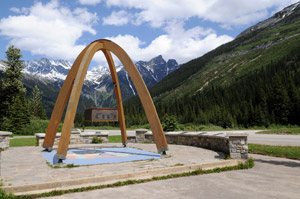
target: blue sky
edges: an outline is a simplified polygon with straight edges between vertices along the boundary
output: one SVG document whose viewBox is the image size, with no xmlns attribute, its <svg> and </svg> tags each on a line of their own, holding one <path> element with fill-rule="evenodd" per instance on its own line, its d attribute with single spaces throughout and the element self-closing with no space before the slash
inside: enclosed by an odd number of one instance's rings
<svg viewBox="0 0 300 199">
<path fill-rule="evenodd" d="M 84 47 L 96 39 L 106 38 L 114 41 L 122 47 L 134 61 L 142 60 L 146 61 L 158 55 L 162 55 L 166 59 L 174 58 L 181 64 L 198 57 L 224 43 L 231 41 L 242 31 L 250 26 L 271 16 L 276 12 L 299 0 L 167 0 L 0 0 L 0 59 L 5 59 L 5 51 L 9 45 L 13 45 L 21 49 L 24 61 L 44 57 L 55 59 L 63 59 L 73 61 Z M 94 57 L 92 65 L 105 65 L 104 57 L 100 52 Z"/>
</svg>

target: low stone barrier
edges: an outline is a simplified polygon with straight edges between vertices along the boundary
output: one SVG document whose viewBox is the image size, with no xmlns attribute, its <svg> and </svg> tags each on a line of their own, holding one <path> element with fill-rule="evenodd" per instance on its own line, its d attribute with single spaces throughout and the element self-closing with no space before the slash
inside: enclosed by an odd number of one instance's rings
<svg viewBox="0 0 300 199">
<path fill-rule="evenodd" d="M 186 145 L 199 147 L 209 149 L 216 151 L 222 152 L 229 155 L 233 159 L 248 159 L 248 150 L 247 133 L 225 133 L 219 132 L 221 133 L 215 132 L 166 132 L 165 134 L 168 143 L 171 144 Z M 145 142 L 155 142 L 151 131 L 144 133 L 144 141 L 141 137 L 135 140 L 142 143 Z"/>
<path fill-rule="evenodd" d="M 95 131 L 97 132 L 82 132 L 78 129 L 79 130 L 72 130 L 71 136 L 70 139 L 70 144 L 91 144 L 94 137 L 101 138 L 103 141 L 103 143 L 107 143 L 108 141 L 108 137 L 109 133 L 107 132 Z M 45 135 L 45 133 L 37 133 L 35 134 L 37 142 L 39 146 L 42 146 L 44 141 Z M 61 134 L 62 133 L 57 133 L 56 136 L 55 140 L 54 145 L 58 145 Z"/>
<path fill-rule="evenodd" d="M 235 133 L 213 132 L 166 132 L 165 134 L 168 144 L 173 144 L 193 146 L 209 149 L 216 151 L 222 152 L 229 155 L 233 159 L 248 159 L 248 148 L 247 133 Z M 88 132 L 72 131 L 70 142 L 70 144 L 90 144 L 95 136 L 102 139 L 104 143 L 108 142 L 109 133 L 107 132 L 95 131 L 97 132 Z M 151 131 L 149 131 L 146 129 L 138 129 L 135 136 L 127 136 L 127 142 L 132 143 L 153 143 L 154 139 Z M 37 142 L 39 145 L 43 144 L 45 133 L 37 133 L 36 136 Z M 60 136 L 60 133 L 57 133 L 54 145 L 58 144 Z"/>
<path fill-rule="evenodd" d="M 145 138 L 145 134 L 149 131 L 146 129 L 138 129 L 137 131 L 136 129 L 136 133 L 135 142 L 138 143 L 142 143 L 146 141 Z"/>
<path fill-rule="evenodd" d="M 11 132 L 1 131 L 0 132 L 0 150 L 4 150 L 8 148 L 9 148 L 9 142 L 10 138 L 8 137 L 12 134 Z"/>
</svg>

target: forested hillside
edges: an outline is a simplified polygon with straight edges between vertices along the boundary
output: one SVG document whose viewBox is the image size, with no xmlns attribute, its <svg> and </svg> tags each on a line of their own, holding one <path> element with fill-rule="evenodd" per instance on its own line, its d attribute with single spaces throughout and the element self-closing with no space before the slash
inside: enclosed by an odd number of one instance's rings
<svg viewBox="0 0 300 199">
<path fill-rule="evenodd" d="M 246 127 L 255 126 L 267 126 L 271 124 L 300 124 L 299 116 L 300 110 L 300 67 L 300 5 L 286 9 L 276 14 L 271 18 L 252 27 L 243 32 L 233 41 L 223 45 L 201 57 L 184 64 L 181 68 L 169 75 L 150 90 L 155 102 L 160 118 L 170 115 L 174 115 L 180 123 L 206 124 L 211 123 L 225 127 L 240 126 Z M 137 96 L 125 103 L 126 118 L 129 123 L 137 123 L 141 124 L 147 122 Z"/>
</svg>

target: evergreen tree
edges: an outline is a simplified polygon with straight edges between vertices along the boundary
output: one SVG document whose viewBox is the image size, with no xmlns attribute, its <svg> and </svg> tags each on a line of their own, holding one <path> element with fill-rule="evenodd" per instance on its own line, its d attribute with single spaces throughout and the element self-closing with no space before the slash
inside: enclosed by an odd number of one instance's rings
<svg viewBox="0 0 300 199">
<path fill-rule="evenodd" d="M 38 88 L 36 84 L 33 90 L 32 95 L 32 96 L 30 100 L 29 105 L 30 111 L 33 118 L 34 119 L 46 119 L 46 115 L 45 110 L 42 105 L 42 99 L 39 88 Z"/>
<path fill-rule="evenodd" d="M 22 133 L 22 130 L 25 126 L 27 124 L 30 122 L 27 104 L 26 101 L 25 95 L 19 95 L 15 97 L 14 97 L 12 101 L 12 103 L 9 108 L 9 117 L 8 115 L 10 125 L 9 126 L 10 128 L 6 130 L 12 131 L 14 133 L 19 134 L 17 133 Z"/>
<path fill-rule="evenodd" d="M 23 83 L 21 82 L 22 74 L 21 72 L 24 67 L 23 64 L 23 60 L 21 60 L 21 56 L 20 49 L 13 47 L 15 46 L 10 46 L 6 52 L 6 56 L 7 60 L 5 63 L 7 67 L 4 73 L 5 77 L 1 81 L 0 100 L 1 98 L 0 107 L 0 126 L 2 130 L 3 120 L 6 123 L 5 130 L 9 130 L 15 132 L 15 130 L 20 130 L 22 126 L 29 122 L 27 105 L 25 95 L 27 90 L 23 87 Z M 10 125 L 6 124 L 10 123 Z"/>
<path fill-rule="evenodd" d="M 283 85 L 281 77 L 276 73 L 273 79 L 273 83 L 274 87 L 273 92 L 273 104 L 274 108 L 275 118 L 276 123 L 285 125 L 288 124 L 289 108 L 289 98 L 286 90 L 284 86 Z"/>
</svg>

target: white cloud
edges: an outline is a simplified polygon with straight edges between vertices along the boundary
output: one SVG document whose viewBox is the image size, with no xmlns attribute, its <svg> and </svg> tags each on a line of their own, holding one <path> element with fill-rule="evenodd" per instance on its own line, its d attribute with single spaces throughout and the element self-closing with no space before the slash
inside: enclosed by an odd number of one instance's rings
<svg viewBox="0 0 300 199">
<path fill-rule="evenodd" d="M 85 46 L 76 44 L 76 42 L 82 35 L 84 31 L 94 35 L 96 34 L 96 30 L 92 28 L 92 24 L 96 23 L 97 19 L 97 15 L 89 12 L 86 9 L 78 8 L 72 11 L 68 8 L 59 5 L 58 1 L 54 0 L 46 4 L 43 4 L 39 2 L 35 3 L 32 7 L 28 8 L 29 13 L 17 16 L 10 16 L 6 18 L 2 18 L 0 22 L 0 35 L 8 37 L 10 40 L 10 45 L 14 45 L 20 49 L 29 51 L 33 54 L 42 55 L 57 59 L 66 59 L 73 60 Z"/>
<path fill-rule="evenodd" d="M 103 18 L 102 25 L 112 25 L 119 26 L 131 23 L 135 25 L 146 23 L 153 27 L 160 28 L 163 32 L 147 44 L 142 40 L 143 36 L 125 34 L 107 38 L 114 41 L 126 50 L 131 57 L 136 61 L 141 60 L 148 60 L 162 53 L 165 59 L 174 58 L 182 63 L 198 57 L 222 44 L 232 40 L 230 36 L 217 34 L 214 30 L 196 25 L 187 29 L 184 28 L 186 21 L 193 17 L 199 20 L 199 24 L 205 20 L 218 23 L 222 28 L 231 28 L 235 26 L 247 25 L 265 18 L 270 15 L 270 10 L 278 10 L 298 0 L 228 0 L 224 1 L 220 0 L 133 0 L 77 0 L 82 5 L 95 5 L 105 1 L 107 8 L 112 11 L 108 16 Z M 0 20 L 0 35 L 7 37 L 10 41 L 10 43 L 23 50 L 29 51 L 33 54 L 44 55 L 52 58 L 61 59 L 74 59 L 78 54 L 87 44 L 77 43 L 84 33 L 95 35 L 96 31 L 94 27 L 98 19 L 97 14 L 89 12 L 87 8 L 77 8 L 71 9 L 60 4 L 58 0 L 53 0 L 46 4 L 35 1 L 36 2 L 32 7 L 26 8 L 19 8 L 13 7 L 9 9 L 18 16 L 9 16 Z M 105 63 L 105 58 L 97 53 L 94 60 L 100 63 Z"/>
<path fill-rule="evenodd" d="M 126 11 L 122 10 L 117 12 L 113 11 L 112 14 L 110 16 L 106 17 L 103 18 L 103 25 L 114 25 L 119 26 L 127 24 L 129 21 L 130 16 Z"/>
<path fill-rule="evenodd" d="M 165 59 L 175 58 L 179 63 L 183 63 L 200 56 L 209 51 L 224 43 L 231 41 L 233 38 L 229 36 L 225 35 L 217 36 L 212 29 L 204 29 L 201 27 L 195 27 L 191 29 L 184 30 L 183 23 L 172 23 L 171 28 L 166 28 L 167 34 L 161 35 L 156 38 L 146 47 L 142 47 L 145 43 L 138 38 L 131 35 L 119 35 L 115 37 L 110 37 L 106 38 L 115 42 L 121 46 L 128 54 L 134 61 L 145 60 L 149 60 L 154 57 L 158 55 L 163 55 Z"/>
<path fill-rule="evenodd" d="M 299 0 L 250 0 L 213 0 L 209 1 L 205 0 L 163 0 L 165 1 L 157 0 L 107 0 L 105 4 L 109 7 L 116 7 L 132 9 L 133 8 L 137 9 L 135 15 L 137 21 L 149 23 L 153 27 L 162 27 L 170 20 L 186 20 L 192 17 L 197 17 L 200 19 L 208 20 L 214 22 L 220 23 L 222 27 L 227 27 L 244 25 L 264 19 L 270 14 L 268 9 L 272 8 L 278 10 L 282 8 L 298 1 Z"/>
<path fill-rule="evenodd" d="M 102 1 L 100 0 L 79 0 L 79 3 L 83 5 L 96 5 L 100 3 Z"/>
<path fill-rule="evenodd" d="M 15 7 L 11 7 L 13 8 L 10 8 L 10 11 L 17 13 L 21 13 L 21 9 Z"/>
</svg>

